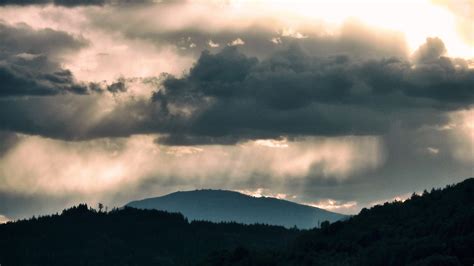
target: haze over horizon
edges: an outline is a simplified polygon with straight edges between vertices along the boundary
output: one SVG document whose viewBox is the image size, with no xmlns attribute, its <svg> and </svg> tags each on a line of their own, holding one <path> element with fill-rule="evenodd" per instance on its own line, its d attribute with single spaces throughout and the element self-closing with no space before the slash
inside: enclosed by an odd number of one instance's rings
<svg viewBox="0 0 474 266">
<path fill-rule="evenodd" d="M 159 196 L 178 191 L 200 189 L 225 189 L 255 196 L 266 196 L 284 199 L 345 214 L 356 214 L 363 208 L 382 202 L 408 198 L 412 193 L 459 182 L 474 175 L 474 2 L 470 0 L 363 1 L 177 0 L 0 0 L 0 222 L 54 212 L 83 201 L 95 206 L 99 201 L 110 207 L 121 206 L 133 200 Z"/>
</svg>

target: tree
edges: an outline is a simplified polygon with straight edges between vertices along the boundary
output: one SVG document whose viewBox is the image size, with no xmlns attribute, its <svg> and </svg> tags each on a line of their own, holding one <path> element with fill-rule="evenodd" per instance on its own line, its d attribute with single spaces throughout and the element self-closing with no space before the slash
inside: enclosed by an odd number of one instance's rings
<svg viewBox="0 0 474 266">
<path fill-rule="evenodd" d="M 325 222 L 324 220 L 321 224 L 321 229 L 325 230 L 329 227 L 330 223 L 330 222 L 326 220 Z"/>
</svg>

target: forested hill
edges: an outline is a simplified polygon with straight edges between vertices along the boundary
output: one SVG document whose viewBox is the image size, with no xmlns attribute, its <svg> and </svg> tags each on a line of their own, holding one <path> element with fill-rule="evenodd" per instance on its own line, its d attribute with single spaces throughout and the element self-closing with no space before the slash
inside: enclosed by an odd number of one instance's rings
<svg viewBox="0 0 474 266">
<path fill-rule="evenodd" d="M 254 250 L 265 249 L 282 249 L 301 232 L 297 230 L 289 230 L 279 226 L 251 225 L 245 225 L 234 223 L 189 222 L 180 214 L 168 213 L 155 210 L 140 210 L 128 207 L 107 212 L 99 212 L 91 209 L 86 205 L 81 205 L 63 211 L 62 214 L 42 217 L 0 225 L 0 266 L 21 265 L 59 265 L 63 266 L 86 265 L 111 265 L 115 266 L 126 265 L 195 265 L 197 261 L 202 261 L 211 251 L 240 247 Z"/>
<path fill-rule="evenodd" d="M 238 250 L 219 253 L 208 258 L 206 265 L 340 265 L 474 265 L 474 179 L 470 178 L 458 184 L 441 189 L 434 189 L 429 192 L 425 191 L 422 195 L 414 195 L 404 202 L 393 202 L 367 209 L 363 209 L 359 214 L 345 221 L 337 222 L 329 225 L 325 223 L 321 229 L 315 229 L 304 233 L 293 243 L 291 248 L 285 252 L 276 251 L 272 252 L 259 252 L 252 250 Z M 240 254 L 239 260 L 234 259 L 236 253 Z"/>
<path fill-rule="evenodd" d="M 221 190 L 206 190 L 185 191 L 177 192 L 159 197 L 130 202 L 127 206 L 143 209 L 155 209 L 181 213 L 190 220 L 203 220 L 215 222 L 232 221 L 247 224 L 261 223 L 275 225 L 280 225 L 289 228 L 296 226 L 301 229 L 310 229 L 316 227 L 321 222 L 326 220 L 332 222 L 346 218 L 347 216 L 322 209 L 285 200 L 268 197 L 253 197 L 235 191 Z"/>
<path fill-rule="evenodd" d="M 37 218 L 0 225 L 0 262 L 1 266 L 20 265 L 218 265 L 409 265 L 474 265 L 474 178 L 443 189 L 434 189 L 421 195 L 414 195 L 404 202 L 393 202 L 363 210 L 357 215 L 347 220 L 330 224 L 325 222 L 320 229 L 301 231 L 266 225 L 245 225 L 233 223 L 189 222 L 182 215 L 153 210 L 141 210 L 130 208 L 116 209 L 109 212 L 101 212 L 91 209 L 85 204 L 65 210 L 62 214 Z"/>
</svg>

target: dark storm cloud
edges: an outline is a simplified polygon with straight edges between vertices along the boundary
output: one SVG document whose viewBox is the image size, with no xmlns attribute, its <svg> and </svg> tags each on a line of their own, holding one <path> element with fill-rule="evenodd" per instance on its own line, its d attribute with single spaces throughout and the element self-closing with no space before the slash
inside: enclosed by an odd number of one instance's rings
<svg viewBox="0 0 474 266">
<path fill-rule="evenodd" d="M 14 132 L 2 131 L 0 129 L 0 158 L 8 151 L 13 147 L 20 141 L 20 137 L 15 133 Z"/>
<path fill-rule="evenodd" d="M 168 139 L 162 138 L 163 143 L 179 144 L 180 138 L 187 144 L 193 139 L 202 140 L 208 138 L 211 143 L 221 138 L 238 140 L 287 135 L 377 135 L 386 132 L 391 124 L 400 123 L 408 127 L 416 127 L 425 124 L 438 124 L 443 122 L 445 111 L 466 108 L 474 102 L 474 71 L 441 55 L 438 41 L 431 39 L 417 52 L 423 59 L 414 63 L 400 58 L 389 58 L 374 60 L 360 60 L 347 56 L 313 57 L 297 46 L 293 46 L 262 61 L 243 55 L 234 48 L 227 48 L 217 54 L 203 53 L 188 75 L 182 78 L 170 77 L 163 82 L 164 89 L 157 92 L 153 97 L 170 121 L 186 120 L 173 128 Z M 193 115 L 185 117 L 180 114 L 174 114 L 171 109 L 178 110 L 185 107 L 195 110 Z"/>
<path fill-rule="evenodd" d="M 82 48 L 88 44 L 87 40 L 80 37 L 75 37 L 63 31 L 57 31 L 49 28 L 37 30 L 34 29 L 28 25 L 23 23 L 12 25 L 6 23 L 0 20 L 0 38 L 2 41 L 0 44 L 2 53 L 18 53 L 41 54 L 39 53 L 50 55 L 59 54 L 63 52 L 73 51 Z"/>
<path fill-rule="evenodd" d="M 107 90 L 112 93 L 116 93 L 123 92 L 127 91 L 127 88 L 125 82 L 126 82 L 125 79 L 120 79 L 115 82 L 107 86 Z"/>
<path fill-rule="evenodd" d="M 73 75 L 69 70 L 63 69 L 57 61 L 59 56 L 65 53 L 76 51 L 89 44 L 84 38 L 71 36 L 67 33 L 50 29 L 46 29 L 36 30 L 25 24 L 10 25 L 0 22 L 0 81 L 1 85 L 0 90 L 0 97 L 31 95 L 52 95 L 60 93 L 69 92 L 82 94 L 87 93 L 87 86 L 75 82 Z"/>
<path fill-rule="evenodd" d="M 147 133 L 163 134 L 157 142 L 170 145 L 215 144 L 230 144 L 250 139 L 287 137 L 359 135 L 380 135 L 386 133 L 394 124 L 407 128 L 418 128 L 424 125 L 441 125 L 447 122 L 447 112 L 467 108 L 474 102 L 474 72 L 461 60 L 443 57 L 440 48 L 437 39 L 431 39 L 415 54 L 424 54 L 424 60 L 393 57 L 374 59 L 367 59 L 346 55 L 313 56 L 298 45 L 293 45 L 262 60 L 244 54 L 234 47 L 228 47 L 217 53 L 204 52 L 188 73 L 181 77 L 163 75 L 161 86 L 149 100 L 133 99 L 116 104 L 112 112 L 100 116 L 100 120 L 89 121 L 90 116 L 98 117 L 93 112 L 101 112 L 95 95 L 79 97 L 75 96 L 37 97 L 13 100 L 4 99 L 0 106 L 2 113 L 0 120 L 3 129 L 63 139 L 88 139 L 100 137 L 116 137 Z M 113 94 L 127 91 L 126 81 L 120 80 L 104 88 Z"/>
<path fill-rule="evenodd" d="M 0 82 L 2 83 L 2 87 L 0 91 L 0 97 L 31 95 L 53 95 L 55 94 L 69 92 L 81 94 L 86 94 L 88 90 L 87 85 L 76 84 L 70 71 L 66 70 L 60 70 L 49 73 L 41 73 L 22 66 L 14 65 L 10 66 L 0 66 Z"/>
</svg>

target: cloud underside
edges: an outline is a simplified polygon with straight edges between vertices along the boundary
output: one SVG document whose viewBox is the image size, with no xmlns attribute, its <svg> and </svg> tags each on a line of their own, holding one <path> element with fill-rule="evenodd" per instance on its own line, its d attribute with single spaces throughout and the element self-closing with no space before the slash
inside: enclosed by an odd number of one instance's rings
<svg viewBox="0 0 474 266">
<path fill-rule="evenodd" d="M 78 82 L 71 71 L 63 66 L 64 57 L 87 49 L 97 40 L 89 40 L 80 35 L 52 29 L 36 29 L 24 24 L 10 24 L 0 22 L 0 76 L 0 123 L 0 129 L 4 130 L 67 140 L 83 140 L 106 137 L 124 137 L 136 134 L 158 134 L 157 143 L 168 145 L 233 144 L 249 140 L 286 138 L 293 139 L 311 136 L 384 135 L 393 127 L 415 128 L 446 124 L 449 112 L 472 108 L 474 73 L 467 60 L 445 57 L 446 49 L 441 39 L 429 38 L 412 56 L 408 56 L 399 35 L 391 33 L 382 34 L 356 23 L 346 22 L 337 35 L 318 35 L 314 32 L 301 33 L 291 29 L 275 32 L 263 26 L 252 29 L 244 26 L 232 31 L 221 29 L 212 33 L 197 27 L 193 28 L 186 24 L 178 30 L 154 30 L 146 26 L 135 31 L 122 27 L 105 11 L 98 9 L 89 14 L 103 14 L 101 27 L 129 38 L 149 41 L 159 46 L 175 43 L 179 52 L 190 53 L 207 47 L 213 51 L 203 51 L 188 72 L 179 76 L 164 73 L 157 77 L 145 78 L 123 77 L 116 81 Z M 147 87 L 138 95 L 134 94 L 134 87 Z M 94 26 L 101 24 L 99 20 L 86 16 Z M 124 15 L 131 10 L 119 8 L 114 10 Z M 140 19 L 135 16 L 132 23 L 139 23 Z M 23 1 L 28 5 L 36 1 Z"/>
<path fill-rule="evenodd" d="M 439 39 L 428 39 L 427 43 L 416 52 L 414 62 L 397 58 L 385 58 L 377 60 L 360 60 L 345 56 L 313 57 L 297 46 L 293 46 L 262 61 L 243 55 L 235 48 L 230 47 L 217 54 L 203 53 L 195 65 L 185 77 L 179 78 L 169 77 L 163 83 L 163 88 L 155 93 L 153 99 L 160 107 L 162 119 L 174 128 L 168 132 L 169 137 L 159 140 L 165 143 L 173 144 L 214 141 L 231 142 L 241 139 L 268 138 L 281 136 L 316 135 L 332 136 L 337 135 L 373 135 L 384 134 L 393 123 L 400 123 L 408 127 L 417 127 L 423 124 L 443 123 L 443 112 L 466 108 L 472 103 L 474 94 L 470 87 L 474 81 L 474 73 L 465 62 L 443 57 L 444 46 Z"/>
<path fill-rule="evenodd" d="M 180 77 L 164 74 L 153 83 L 148 97 L 131 97 L 119 101 L 106 95 L 91 93 L 91 85 L 85 86 L 77 85 L 71 73 L 60 67 L 53 59 L 59 52 L 46 50 L 48 40 L 56 37 L 55 43 L 64 43 L 64 49 L 79 49 L 88 42 L 59 32 L 50 31 L 38 32 L 25 26 L 15 29 L 19 40 L 30 38 L 44 40 L 45 44 L 39 42 L 39 52 L 17 48 L 14 44 L 4 44 L 11 52 L 3 56 L 7 63 L 0 66 L 0 77 L 3 83 L 0 101 L 2 129 L 68 140 L 127 136 L 135 134 L 161 134 L 157 142 L 169 145 L 230 144 L 253 139 L 288 137 L 362 135 L 380 135 L 385 133 L 394 125 L 410 128 L 444 124 L 447 119 L 446 112 L 470 108 L 474 99 L 474 93 L 471 87 L 474 82 L 474 71 L 468 67 L 467 61 L 445 57 L 446 48 L 440 39 L 431 38 L 415 52 L 411 59 L 397 57 L 363 58 L 347 55 L 316 56 L 303 49 L 297 42 L 262 59 L 245 55 L 236 47 L 226 47 L 217 53 L 203 52 L 188 73 Z M 126 78 L 105 87 L 112 95 L 127 94 Z M 3 25 L 3 36 L 13 30 Z M 150 85 L 150 80 L 139 79 L 139 83 Z M 27 95 L 31 97 L 11 97 Z M 108 105 L 105 112 L 104 101 Z M 73 94 L 86 94 L 79 97 Z"/>
<path fill-rule="evenodd" d="M 49 28 L 43 29 L 35 29 L 28 25 L 23 23 L 12 25 L 5 23 L 0 20 L 0 55 L 0 98 L 12 98 L 24 96 L 51 96 L 63 94 L 77 94 L 81 95 L 108 91 L 112 93 L 122 92 L 126 89 L 124 85 L 124 80 L 120 79 L 109 84 L 106 82 L 99 83 L 95 82 L 83 82 L 77 81 L 72 72 L 62 66 L 62 57 L 67 54 L 74 53 L 88 46 L 90 42 L 81 36 L 75 36 L 63 31 L 54 30 Z"/>
<path fill-rule="evenodd" d="M 85 39 L 73 36 L 65 32 L 48 29 L 36 30 L 25 24 L 9 25 L 0 21 L 0 65 L 0 97 L 19 96 L 26 95 L 30 96 L 35 95 L 51 95 L 70 92 L 82 94 L 87 92 L 87 87 L 76 82 L 72 73 L 68 70 L 61 67 L 58 57 L 63 54 L 76 51 L 88 45 L 88 43 Z"/>
</svg>

